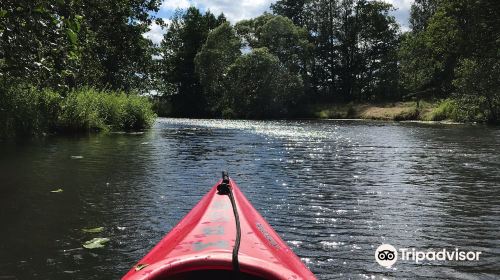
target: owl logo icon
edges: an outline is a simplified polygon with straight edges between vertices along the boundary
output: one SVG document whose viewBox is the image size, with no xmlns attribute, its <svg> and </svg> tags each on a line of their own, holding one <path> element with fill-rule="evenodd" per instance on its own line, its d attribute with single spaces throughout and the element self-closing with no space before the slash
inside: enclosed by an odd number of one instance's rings
<svg viewBox="0 0 500 280">
<path fill-rule="evenodd" d="M 387 244 L 382 244 L 376 249 L 375 254 L 375 258 L 378 264 L 387 268 L 389 268 L 396 263 L 398 255 L 397 252 L 396 248 L 391 245 Z"/>
</svg>

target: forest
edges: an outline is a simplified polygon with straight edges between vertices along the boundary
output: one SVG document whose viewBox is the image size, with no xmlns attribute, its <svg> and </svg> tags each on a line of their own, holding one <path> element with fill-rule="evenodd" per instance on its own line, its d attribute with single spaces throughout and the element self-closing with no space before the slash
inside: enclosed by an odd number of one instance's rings
<svg viewBox="0 0 500 280">
<path fill-rule="evenodd" d="M 436 104 L 430 119 L 498 123 L 500 116 L 500 2 L 493 0 L 415 0 L 411 8 L 409 30 L 403 30 L 391 13 L 395 8 L 386 2 L 362 0 L 278 0 L 271 5 L 270 11 L 254 18 L 232 23 L 222 14 L 218 15 L 193 7 L 177 11 L 168 23 L 155 15 L 163 1 L 157 0 L 34 0 L 4 0 L 0 5 L 0 136 L 35 134 L 54 131 L 125 130 L 141 129 L 152 125 L 155 115 L 200 118 L 301 118 L 314 116 L 313 109 L 330 104 L 373 104 L 389 102 L 413 101 L 416 109 L 408 118 L 413 118 L 426 103 Z M 153 22 L 164 27 L 166 32 L 160 44 L 156 45 L 144 35 Z"/>
</svg>

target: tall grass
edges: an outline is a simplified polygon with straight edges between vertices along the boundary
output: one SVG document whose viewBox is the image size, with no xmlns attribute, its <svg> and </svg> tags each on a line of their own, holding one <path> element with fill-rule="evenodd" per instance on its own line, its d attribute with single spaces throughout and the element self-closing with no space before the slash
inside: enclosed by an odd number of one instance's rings
<svg viewBox="0 0 500 280">
<path fill-rule="evenodd" d="M 100 91 L 90 88 L 85 88 L 80 90 L 71 92 L 65 99 L 63 103 L 63 111 L 60 121 L 61 126 L 64 130 L 81 131 L 99 131 L 122 130 L 137 130 L 149 127 L 152 125 L 156 116 L 152 110 L 152 106 L 147 97 L 135 95 L 128 95 L 123 92 Z"/>
<path fill-rule="evenodd" d="M 19 136 L 25 136 L 37 134 L 48 130 L 57 126 L 58 118 L 61 111 L 61 105 L 62 99 L 58 93 L 50 90 L 39 90 L 31 86 L 19 85 L 15 85 L 7 88 L 3 87 L 0 90 L 0 138 Z"/>
<path fill-rule="evenodd" d="M 19 136 L 34 135 L 52 131 L 69 132 L 98 131 L 127 130 L 138 130 L 150 127 L 153 123 L 156 116 L 153 111 L 151 103 L 147 97 L 122 92 L 97 90 L 92 88 L 83 88 L 70 92 L 64 97 L 52 90 L 39 90 L 30 86 L 17 85 L 6 88 L 0 88 L 0 138 Z"/>
<path fill-rule="evenodd" d="M 435 121 L 451 120 L 456 121 L 460 120 L 458 109 L 456 101 L 455 101 L 451 99 L 445 99 L 440 102 L 436 108 L 431 111 L 430 116 L 430 120 Z"/>
</svg>

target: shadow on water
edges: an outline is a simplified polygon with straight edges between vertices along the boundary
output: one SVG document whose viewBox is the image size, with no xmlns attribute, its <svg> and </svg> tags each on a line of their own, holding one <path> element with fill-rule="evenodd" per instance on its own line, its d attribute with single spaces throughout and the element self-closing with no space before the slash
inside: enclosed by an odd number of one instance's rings
<svg viewBox="0 0 500 280">
<path fill-rule="evenodd" d="M 83 234 L 82 229 L 105 226 L 106 230 L 102 235 L 115 235 L 119 225 L 114 217 L 124 213 L 120 212 L 129 205 L 128 201 L 138 202 L 142 199 L 137 193 L 144 193 L 141 177 L 145 174 L 150 155 L 148 145 L 141 145 L 148 135 L 117 135 L 72 138 L 49 137 L 40 141 L 2 146 L 0 202 L 2 209 L 0 217 L 3 221 L 9 221 L 0 234 L 2 245 L 0 257 L 1 266 L 5 268 L 0 274 L 11 271 L 20 279 L 27 279 L 35 277 L 56 279 L 71 277 L 66 275 L 79 272 L 97 276 L 100 272 L 110 275 L 102 255 L 83 250 L 82 243 L 95 235 Z M 63 189 L 61 193 L 51 193 L 57 189 Z"/>
<path fill-rule="evenodd" d="M 493 278 L 498 275 L 500 218 L 500 129 L 471 126 L 450 126 L 358 121 L 245 121 L 160 119 L 152 130 L 143 134 L 114 134 L 74 138 L 48 137 L 41 141 L 21 144 L 0 143 L 0 217 L 8 225 L 0 234 L 0 277 L 56 279 L 117 279 L 155 245 L 196 203 L 220 176 L 220 170 L 227 169 L 253 204 L 320 279 L 345 278 L 431 279 L 442 278 Z M 383 242 L 399 247 L 464 249 L 483 251 L 484 258 L 478 263 L 424 263 L 399 262 L 391 269 L 382 268 L 374 261 L 374 251 Z M 80 245 L 95 237 L 107 237 L 112 240 L 103 249 L 87 250 Z M 84 233 L 81 229 L 102 227 L 102 233 Z M 60 193 L 49 192 L 59 188 L 64 190 Z"/>
</svg>

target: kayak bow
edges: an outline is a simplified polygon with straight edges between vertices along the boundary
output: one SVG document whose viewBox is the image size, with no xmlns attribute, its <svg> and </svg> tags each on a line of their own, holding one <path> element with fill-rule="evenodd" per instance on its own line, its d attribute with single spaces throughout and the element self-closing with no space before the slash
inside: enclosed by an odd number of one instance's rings
<svg viewBox="0 0 500 280">
<path fill-rule="evenodd" d="M 316 279 L 312 273 L 293 252 L 249 202 L 234 182 L 225 173 L 222 180 L 212 188 L 190 212 L 138 263 L 121 279 L 127 280 L 166 279 Z"/>
</svg>

